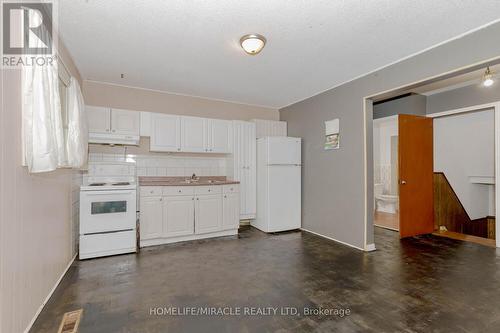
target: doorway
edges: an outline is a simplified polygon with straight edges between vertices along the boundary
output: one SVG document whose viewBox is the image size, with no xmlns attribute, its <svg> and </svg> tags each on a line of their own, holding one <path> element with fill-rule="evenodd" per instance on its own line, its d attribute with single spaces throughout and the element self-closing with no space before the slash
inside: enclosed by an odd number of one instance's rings
<svg viewBox="0 0 500 333">
<path fill-rule="evenodd" d="M 438 122 L 444 117 L 454 114 L 467 113 L 487 109 L 493 114 L 494 125 L 493 132 L 495 144 L 493 150 L 493 176 L 485 177 L 472 175 L 468 181 L 474 181 L 477 187 L 488 188 L 488 195 L 489 215 L 481 217 L 483 221 L 479 231 L 484 235 L 487 230 L 490 243 L 500 248 L 500 237 L 490 238 L 493 234 L 498 235 L 500 230 L 498 223 L 493 224 L 490 219 L 499 206 L 499 189 L 491 183 L 499 176 L 500 147 L 500 119 L 499 115 L 500 103 L 497 98 L 483 104 L 479 103 L 472 107 L 453 108 L 438 110 L 432 110 L 433 114 L 427 114 L 427 109 L 419 113 L 403 108 L 397 112 L 385 113 L 381 116 L 376 114 L 377 104 L 407 96 L 418 94 L 426 95 L 427 91 L 434 90 L 436 94 L 468 86 L 473 84 L 479 95 L 483 97 L 488 94 L 479 79 L 487 64 L 472 66 L 468 69 L 462 69 L 455 72 L 456 74 L 448 73 L 439 78 L 434 78 L 365 98 L 365 118 L 370 129 L 366 131 L 367 142 L 373 150 L 366 152 L 367 164 L 366 184 L 367 188 L 367 222 L 367 234 L 374 231 L 370 228 L 372 220 L 374 226 L 393 230 L 405 236 L 401 231 L 401 220 L 405 210 L 403 206 L 401 189 L 403 185 L 407 185 L 405 177 L 401 175 L 400 162 L 405 159 L 400 156 L 400 152 L 408 150 L 401 147 L 401 130 L 398 125 L 385 140 L 385 148 L 377 150 L 377 145 L 381 142 L 378 124 L 392 120 L 393 123 L 399 122 L 399 115 L 407 113 Z M 426 220 L 425 232 L 421 230 L 408 236 L 420 234 L 438 233 L 441 225 L 434 216 L 435 185 L 435 174 L 440 172 L 435 168 L 433 155 L 432 176 L 432 194 L 426 196 L 427 204 L 432 197 L 432 217 Z M 394 206 L 388 206 L 381 195 L 390 195 L 398 198 L 391 198 L 399 204 Z M 474 100 L 467 97 L 466 101 L 461 97 L 454 101 L 457 106 Z M 396 169 L 398 176 L 398 190 L 394 190 L 393 179 Z M 367 235 L 365 248 L 371 249 L 376 247 L 368 241 L 372 237 Z M 423 214 L 417 209 L 415 214 L 409 214 L 411 218 Z M 470 234 L 462 233 L 463 239 L 468 240 Z M 392 161 L 395 157 L 400 161 L 396 164 Z M 470 214 L 471 220 L 475 220 L 476 215 Z M 433 221 L 432 225 L 429 229 L 429 220 Z M 465 227 L 464 231 L 469 232 L 470 228 Z M 435 149 L 433 143 L 431 152 Z M 398 153 L 394 152 L 396 145 Z M 415 200 L 409 205 L 415 205 Z M 488 228 L 483 227 L 489 223 Z M 467 81 L 463 82 L 463 76 Z M 460 167 L 461 163 L 456 166 Z"/>
</svg>

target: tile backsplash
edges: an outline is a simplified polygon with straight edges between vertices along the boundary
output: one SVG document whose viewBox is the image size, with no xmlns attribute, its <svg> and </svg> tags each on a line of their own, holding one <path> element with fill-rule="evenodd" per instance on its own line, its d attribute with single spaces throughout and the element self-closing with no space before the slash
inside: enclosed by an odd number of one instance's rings
<svg viewBox="0 0 500 333">
<path fill-rule="evenodd" d="M 199 176 L 227 176 L 227 157 L 185 156 L 175 156 L 169 155 L 161 156 L 151 155 L 121 154 L 97 153 L 89 153 L 89 162 L 109 162 L 113 161 L 124 162 L 131 162 L 136 164 L 136 172 L 137 176 L 182 176 L 187 177 L 192 175 L 193 173 Z"/>
</svg>

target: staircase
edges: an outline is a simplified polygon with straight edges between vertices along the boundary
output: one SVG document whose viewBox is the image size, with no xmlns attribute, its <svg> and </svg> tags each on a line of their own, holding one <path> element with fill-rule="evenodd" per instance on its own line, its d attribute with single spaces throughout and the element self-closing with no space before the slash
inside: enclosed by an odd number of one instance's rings
<svg viewBox="0 0 500 333">
<path fill-rule="evenodd" d="M 452 187 L 449 182 L 444 173 L 440 172 L 434 172 L 434 220 L 436 231 L 443 225 L 449 231 L 486 238 L 495 239 L 495 217 L 487 217 L 471 220 L 469 216 Z"/>
</svg>

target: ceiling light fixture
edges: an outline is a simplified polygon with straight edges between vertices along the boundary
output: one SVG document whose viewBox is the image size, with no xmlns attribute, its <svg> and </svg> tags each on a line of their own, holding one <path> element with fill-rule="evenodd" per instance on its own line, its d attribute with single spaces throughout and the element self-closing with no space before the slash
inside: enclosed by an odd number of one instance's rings
<svg viewBox="0 0 500 333">
<path fill-rule="evenodd" d="M 489 67 L 488 66 L 484 74 L 482 84 L 486 87 L 490 87 L 494 82 L 493 75 L 491 72 Z"/>
<path fill-rule="evenodd" d="M 259 53 L 264 47 L 266 43 L 266 38 L 261 35 L 257 34 L 249 34 L 242 37 L 241 36 L 240 42 L 241 46 L 244 50 L 247 53 L 251 55 L 255 55 Z"/>
</svg>

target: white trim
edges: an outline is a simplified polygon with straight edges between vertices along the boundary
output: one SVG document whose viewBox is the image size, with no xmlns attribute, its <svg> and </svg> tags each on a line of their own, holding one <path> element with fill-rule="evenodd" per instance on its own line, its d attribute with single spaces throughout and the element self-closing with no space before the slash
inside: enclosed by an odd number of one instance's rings
<svg viewBox="0 0 500 333">
<path fill-rule="evenodd" d="M 373 243 L 366 245 L 365 251 L 367 252 L 371 252 L 376 250 L 376 248 L 374 243 Z"/>
<path fill-rule="evenodd" d="M 397 120 L 399 115 L 397 113 L 396 115 L 388 116 L 380 118 L 374 119 L 372 120 L 374 124 L 384 122 L 386 121 Z"/>
<path fill-rule="evenodd" d="M 470 80 L 459 83 L 454 84 L 441 88 L 425 92 L 419 93 L 420 94 L 426 96 L 430 96 L 458 89 L 471 86 L 480 84 L 482 80 L 478 79 L 473 79 L 475 80 Z"/>
<path fill-rule="evenodd" d="M 201 99 L 212 101 L 228 103 L 238 105 L 263 108 L 269 109 L 269 111 L 279 111 L 280 107 L 246 103 L 242 102 L 213 98 L 195 95 L 192 95 L 175 92 L 162 90 L 153 89 L 140 87 L 136 86 L 132 86 L 103 81 L 91 80 L 86 79 L 82 81 L 85 82 L 95 83 L 114 86 L 133 89 L 141 90 L 170 95 L 186 97 Z"/>
<path fill-rule="evenodd" d="M 500 177 L 500 102 L 498 102 L 494 108 L 495 118 L 495 183 Z M 498 213 L 500 208 L 500 186 L 495 185 L 495 217 Z M 496 222 L 495 225 L 496 231 L 495 229 L 496 247 L 499 248 L 500 246 L 500 223 Z"/>
<path fill-rule="evenodd" d="M 294 104 L 299 103 L 328 91 L 336 88 L 356 80 L 374 73 L 401 62 L 436 48 L 453 41 L 459 39 L 495 24 L 500 22 L 500 18 L 476 28 L 468 31 L 456 36 L 422 50 L 409 55 L 365 73 L 357 76 L 353 78 L 333 86 L 329 88 L 309 96 L 288 104 L 279 108 L 280 110 Z M 391 89 L 386 92 L 389 92 L 397 89 Z M 379 95 L 379 93 L 375 95 Z"/>
<path fill-rule="evenodd" d="M 425 116 L 432 118 L 442 117 L 457 114 L 471 112 L 476 111 L 493 108 L 497 108 L 500 103 L 500 102 L 497 102 L 493 103 L 489 103 L 468 107 L 457 109 L 449 110 L 437 113 L 434 113 L 428 114 Z"/>
<path fill-rule="evenodd" d="M 62 273 L 49 293 L 38 309 L 30 322 L 27 327 L 24 331 L 24 333 L 28 333 L 32 327 L 32 326 L 41 312 L 48 301 L 69 269 L 75 260 L 77 256 L 77 254 L 75 254 L 68 264 L 64 271 Z"/>
<path fill-rule="evenodd" d="M 300 230 L 316 235 L 341 244 L 344 245 L 363 251 L 365 251 L 365 249 L 361 248 L 356 246 L 339 240 L 323 235 L 303 228 L 300 228 Z"/>
</svg>

